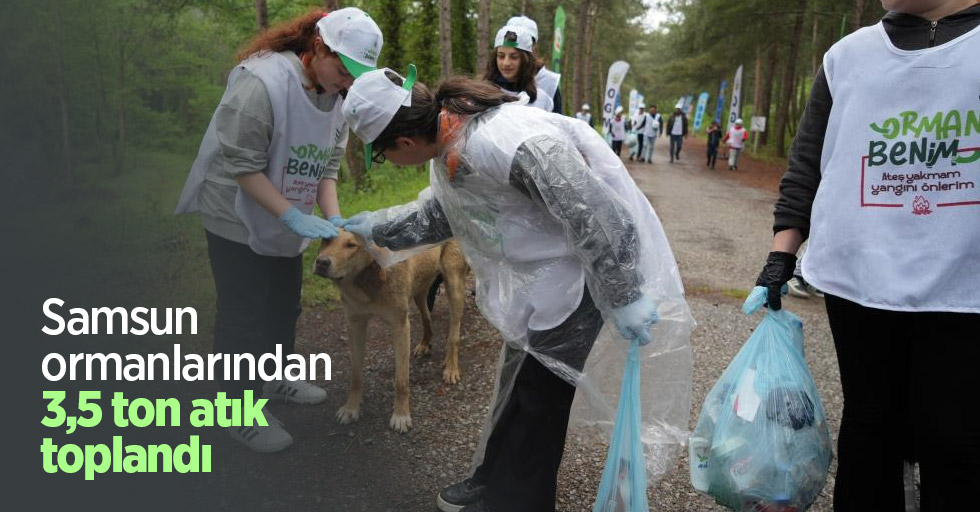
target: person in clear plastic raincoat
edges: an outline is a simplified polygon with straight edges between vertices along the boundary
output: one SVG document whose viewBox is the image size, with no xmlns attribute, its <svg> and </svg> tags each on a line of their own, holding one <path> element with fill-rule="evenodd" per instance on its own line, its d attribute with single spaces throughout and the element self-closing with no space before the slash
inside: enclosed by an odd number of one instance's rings
<svg viewBox="0 0 980 512">
<path fill-rule="evenodd" d="M 628 340 L 643 342 L 645 358 L 663 363 L 651 385 L 658 387 L 659 396 L 648 395 L 645 439 L 655 445 L 676 443 L 673 433 L 685 429 L 689 418 L 691 356 L 688 336 L 693 324 L 684 297 L 678 271 L 658 218 L 619 160 L 596 132 L 579 120 L 527 107 L 491 84 L 458 77 L 446 80 L 435 94 L 414 80 L 414 68 L 406 80 L 389 69 L 366 73 L 353 83 L 343 109 L 353 133 L 371 146 L 375 161 L 386 159 L 398 165 L 417 165 L 431 160 L 431 186 L 413 203 L 353 216 L 344 227 L 378 245 L 397 251 L 457 238 L 476 276 L 477 305 L 506 341 L 502 352 L 496 393 L 470 477 L 441 491 L 437 501 L 441 510 L 554 511 L 557 477 L 576 385 L 595 400 L 609 419 L 617 399 L 605 390 L 616 389 Z M 616 338 L 593 348 L 605 322 L 615 326 Z M 657 464 L 668 466 L 658 454 Z M 654 446 L 649 453 L 664 454 Z"/>
</svg>

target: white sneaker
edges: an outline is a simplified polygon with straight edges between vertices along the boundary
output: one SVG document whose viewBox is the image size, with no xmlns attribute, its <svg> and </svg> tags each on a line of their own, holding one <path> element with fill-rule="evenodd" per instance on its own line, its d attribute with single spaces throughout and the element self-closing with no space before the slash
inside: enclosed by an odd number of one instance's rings
<svg viewBox="0 0 980 512">
<path fill-rule="evenodd" d="M 800 298 L 807 299 L 811 297 L 807 290 L 807 283 L 801 277 L 795 276 L 788 283 L 787 281 L 789 295 Z"/>
<path fill-rule="evenodd" d="M 271 453 L 280 451 L 290 446 L 293 442 L 292 436 L 284 430 L 282 423 L 271 414 L 267 409 L 263 408 L 262 412 L 266 420 L 267 426 L 261 426 L 255 425 L 251 426 L 227 427 L 227 431 L 232 438 L 254 451 L 262 453 Z"/>
<path fill-rule="evenodd" d="M 326 391 L 319 387 L 302 380 L 291 381 L 283 379 L 283 380 L 266 382 L 263 386 L 263 398 L 275 399 L 304 404 L 317 404 L 325 401 L 327 397 Z"/>
<path fill-rule="evenodd" d="M 809 283 L 806 283 L 806 289 L 808 293 L 812 296 L 820 298 L 824 298 L 825 297 L 824 293 Z"/>
</svg>

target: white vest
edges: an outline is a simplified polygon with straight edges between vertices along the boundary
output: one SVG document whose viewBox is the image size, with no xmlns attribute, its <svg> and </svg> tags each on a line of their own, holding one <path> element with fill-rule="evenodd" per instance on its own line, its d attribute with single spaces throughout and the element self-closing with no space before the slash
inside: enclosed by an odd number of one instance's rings
<svg viewBox="0 0 980 512">
<path fill-rule="evenodd" d="M 643 130 L 643 135 L 652 138 L 656 138 L 659 134 L 660 127 L 659 123 L 661 118 L 659 113 L 653 115 L 646 113 L 643 117 L 644 121 Z"/>
<path fill-rule="evenodd" d="M 530 105 L 541 109 L 551 113 L 554 109 L 554 97 L 558 89 L 561 75 L 553 72 L 543 67 L 536 73 L 535 82 L 537 93 L 536 100 Z"/>
<path fill-rule="evenodd" d="M 565 227 L 546 210 L 510 184 L 510 169 L 517 150 L 528 138 L 542 135 L 569 142 L 581 153 L 595 176 L 606 184 L 632 215 L 639 234 L 639 254 L 637 267 L 644 277 L 644 292 L 681 317 L 687 315 L 679 274 L 661 226 L 651 206 L 632 180 L 619 158 L 611 152 L 601 136 L 585 124 L 571 118 L 507 103 L 491 118 L 480 123 L 464 142 L 459 170 L 454 180 L 449 180 L 442 157 L 433 160 L 431 180 L 433 192 L 445 211 L 454 235 L 460 242 L 475 274 L 477 285 L 477 302 L 482 312 L 509 342 L 526 337 L 527 329 L 544 330 L 557 326 L 573 312 L 581 301 L 587 266 L 568 245 Z M 608 310 L 600 297 L 593 293 L 598 308 Z"/>
<path fill-rule="evenodd" d="M 230 75 L 226 95 L 243 67 L 261 80 L 269 93 L 274 121 L 273 133 L 268 152 L 268 167 L 263 172 L 277 190 L 303 213 L 310 214 L 316 201 L 318 183 L 340 136 L 347 128 L 341 112 L 342 102 L 339 98 L 330 112 L 321 111 L 310 101 L 303 88 L 301 78 L 289 60 L 275 52 L 260 56 L 253 56 L 239 64 Z M 309 245 L 309 240 L 296 235 L 239 188 L 235 206 L 236 212 L 249 231 L 249 246 L 259 255 L 292 257 L 301 253 Z M 215 158 L 221 158 L 213 117 L 179 199 L 175 214 L 198 211 L 198 197 L 211 163 Z"/>
<path fill-rule="evenodd" d="M 746 132 L 744 127 L 740 129 L 733 126 L 728 129 L 728 138 L 727 142 L 729 146 L 735 149 L 743 149 Z"/>
<path fill-rule="evenodd" d="M 825 55 L 823 64 L 833 101 L 821 158 L 821 180 L 812 209 L 810 241 L 803 262 L 803 276 L 817 288 L 869 307 L 900 311 L 940 311 L 980 313 L 980 83 L 980 27 L 944 45 L 910 52 L 893 47 L 881 23 L 855 32 L 832 47 Z"/>
</svg>

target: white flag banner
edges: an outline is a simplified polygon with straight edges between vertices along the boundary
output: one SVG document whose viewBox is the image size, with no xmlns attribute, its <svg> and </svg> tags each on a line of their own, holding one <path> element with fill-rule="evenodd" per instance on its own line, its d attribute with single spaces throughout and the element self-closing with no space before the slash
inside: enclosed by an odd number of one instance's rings
<svg viewBox="0 0 980 512">
<path fill-rule="evenodd" d="M 636 89 L 632 89 L 629 94 L 628 107 L 628 117 L 631 118 L 635 116 L 636 109 L 639 101 L 639 93 Z"/>
<path fill-rule="evenodd" d="M 735 120 L 739 118 L 740 106 L 741 108 L 740 99 L 743 67 L 739 66 L 737 69 L 733 84 L 731 101 L 727 127 L 734 125 Z"/>
<path fill-rule="evenodd" d="M 630 65 L 624 61 L 616 61 L 610 66 L 607 77 L 606 87 L 604 93 L 604 99 L 602 115 L 604 119 L 612 119 L 615 107 L 616 99 L 621 85 L 629 69 Z"/>
</svg>

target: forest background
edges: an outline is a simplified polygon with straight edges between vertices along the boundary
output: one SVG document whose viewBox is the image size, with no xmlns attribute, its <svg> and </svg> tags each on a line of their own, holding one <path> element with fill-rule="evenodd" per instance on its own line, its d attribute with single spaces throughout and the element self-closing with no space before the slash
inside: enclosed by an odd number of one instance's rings
<svg viewBox="0 0 980 512">
<path fill-rule="evenodd" d="M 868 0 L 660 0 L 386 0 L 368 1 L 236 0 L 15 0 L 4 3 L 0 31 L 3 35 L 0 150 L 5 158 L 3 205 L 15 212 L 29 212 L 36 224 L 57 226 L 44 232 L 45 240 L 71 241 L 78 253 L 97 255 L 74 279 L 78 286 L 117 290 L 129 301 L 139 296 L 163 305 L 192 305 L 206 312 L 214 306 L 204 235 L 197 218 L 172 216 L 173 206 L 241 46 L 260 30 L 313 8 L 361 7 L 376 19 L 386 38 L 378 63 L 400 71 L 415 62 L 422 82 L 432 85 L 449 73 L 478 74 L 491 54 L 492 35 L 510 16 L 523 13 L 538 21 L 540 58 L 553 67 L 555 11 L 561 6 L 566 14 L 560 69 L 565 114 L 570 115 L 586 102 L 597 115 L 609 65 L 623 59 L 632 66 L 621 88 L 623 95 L 634 88 L 667 113 L 680 96 L 709 92 L 708 115 L 713 115 L 721 80 L 727 80 L 725 113 L 736 68 L 744 65 L 741 117 L 767 116 L 769 129 L 759 135 L 759 155 L 770 160 L 784 158 L 823 53 L 842 36 L 881 17 L 880 3 Z M 341 204 L 345 215 L 411 200 L 428 182 L 423 169 L 397 169 L 387 164 L 366 174 L 355 136 L 341 173 Z M 309 277 L 304 288 L 304 304 L 326 304 L 336 293 L 323 281 Z M 3 220 L 5 233 L 31 230 L 16 215 Z M 661 21 L 652 27 L 651 8 Z"/>
</svg>

